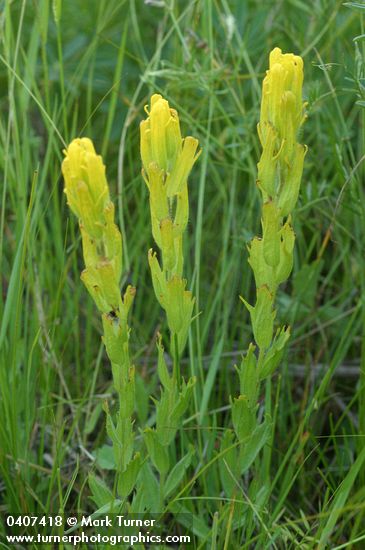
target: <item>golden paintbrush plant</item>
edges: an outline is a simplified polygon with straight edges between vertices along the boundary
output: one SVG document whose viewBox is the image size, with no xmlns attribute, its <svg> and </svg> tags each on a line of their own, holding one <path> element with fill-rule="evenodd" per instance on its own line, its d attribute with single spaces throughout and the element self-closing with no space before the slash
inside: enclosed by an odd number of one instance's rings
<svg viewBox="0 0 365 550">
<path fill-rule="evenodd" d="M 190 291 L 186 290 L 186 280 L 182 278 L 183 270 L 183 235 L 189 218 L 188 187 L 187 182 L 189 174 L 200 153 L 198 149 L 198 140 L 189 136 L 182 139 L 178 114 L 160 94 L 153 94 L 150 101 L 150 108 L 146 107 L 148 118 L 140 123 L 140 147 L 143 166 L 142 173 L 149 191 L 152 232 L 155 241 L 161 252 L 161 265 L 151 248 L 148 257 L 156 297 L 165 311 L 172 339 L 172 346 L 177 354 L 181 354 L 185 345 L 194 305 L 194 299 Z"/>
<path fill-rule="evenodd" d="M 140 458 L 137 452 L 133 459 L 134 442 L 133 419 L 135 387 L 133 366 L 130 359 L 128 346 L 129 332 L 127 317 L 135 295 L 135 288 L 128 286 L 123 297 L 120 290 L 120 281 L 122 270 L 122 240 L 120 232 L 114 221 L 114 205 L 111 201 L 102 157 L 96 154 L 92 141 L 87 138 L 78 138 L 73 140 L 66 150 L 62 166 L 65 184 L 64 189 L 69 207 L 78 218 L 82 239 L 85 268 L 80 276 L 82 280 L 102 315 L 103 333 L 103 340 L 112 368 L 114 386 L 119 395 L 119 409 L 115 423 L 107 408 L 107 430 L 113 444 L 118 477 L 118 494 L 125 497 L 132 491 L 136 480 Z"/>
<path fill-rule="evenodd" d="M 148 257 L 154 290 L 159 303 L 165 311 L 170 334 L 170 349 L 173 359 L 173 371 L 171 376 L 165 361 L 161 335 L 157 338 L 158 356 L 158 373 L 161 384 L 161 398 L 156 402 L 156 428 L 144 430 L 143 434 L 148 453 L 163 482 L 169 468 L 169 446 L 175 438 L 177 430 L 181 425 L 183 414 L 188 406 L 195 383 L 194 376 L 186 382 L 180 375 L 180 366 L 179 359 L 185 347 L 194 307 L 194 299 L 191 292 L 185 289 L 187 282 L 183 277 L 183 235 L 187 225 L 189 216 L 188 187 L 187 182 L 189 174 L 198 156 L 198 140 L 189 136 L 182 139 L 178 114 L 160 94 L 153 94 L 150 100 L 150 106 L 145 108 L 148 116 L 140 125 L 140 148 L 143 167 L 142 174 L 148 188 L 152 231 L 153 237 L 161 253 L 160 262 L 153 250 L 149 250 Z"/>
<path fill-rule="evenodd" d="M 279 48 L 275 48 L 270 55 L 269 68 L 263 81 L 260 120 L 258 124 L 258 133 L 262 147 L 262 152 L 258 167 L 257 184 L 262 194 L 262 237 L 254 237 L 249 246 L 249 262 L 253 270 L 256 284 L 257 299 L 255 307 L 244 301 L 250 312 L 255 340 L 262 352 L 272 344 L 275 312 L 273 308 L 277 287 L 288 278 L 292 269 L 295 237 L 291 222 L 291 213 L 297 201 L 307 147 L 297 141 L 299 129 L 305 119 L 304 110 L 305 105 L 302 99 L 303 71 L 303 61 L 301 57 L 290 53 L 284 55 Z M 290 336 L 286 329 L 282 334 L 282 338 Z"/>
<path fill-rule="evenodd" d="M 251 343 L 238 371 L 240 379 L 240 396 L 232 401 L 232 420 L 236 435 L 241 442 L 237 463 L 240 475 L 248 467 L 247 450 L 250 444 L 250 437 L 255 442 L 255 453 L 269 440 L 271 431 L 269 419 L 258 425 L 257 418 L 257 404 L 261 381 L 272 375 L 280 362 L 290 335 L 290 328 L 284 326 L 274 330 L 276 312 L 274 308 L 277 289 L 289 276 L 292 270 L 295 235 L 292 227 L 291 214 L 297 201 L 307 147 L 298 142 L 298 132 L 305 118 L 302 96 L 303 74 L 303 58 L 291 53 L 285 55 L 278 47 L 270 53 L 269 68 L 263 81 L 260 119 L 258 126 L 258 133 L 262 148 L 262 152 L 258 165 L 257 184 L 261 192 L 262 204 L 261 217 L 262 235 L 253 238 L 248 247 L 249 256 L 248 261 L 253 271 L 256 285 L 256 300 L 254 306 L 241 298 L 249 311 L 255 344 Z M 223 447 L 230 444 L 230 440 L 223 441 Z M 258 346 L 258 353 L 254 352 Z"/>
</svg>

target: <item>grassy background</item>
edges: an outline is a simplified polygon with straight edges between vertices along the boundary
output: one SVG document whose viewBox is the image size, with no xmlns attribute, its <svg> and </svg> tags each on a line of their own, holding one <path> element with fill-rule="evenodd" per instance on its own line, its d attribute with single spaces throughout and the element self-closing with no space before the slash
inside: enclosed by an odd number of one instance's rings
<svg viewBox="0 0 365 550">
<path fill-rule="evenodd" d="M 152 245 L 147 190 L 140 174 L 139 127 L 150 93 L 161 92 L 180 113 L 183 133 L 198 137 L 204 151 L 190 178 L 190 219 L 186 250 L 186 273 L 201 313 L 193 325 L 182 369 L 199 377 L 194 403 L 185 426 L 188 440 L 197 447 L 193 471 L 199 476 L 194 488 L 186 485 L 184 506 L 201 518 L 202 525 L 195 529 L 199 548 L 316 548 L 320 540 L 331 548 L 364 548 L 365 444 L 364 342 L 365 241 L 364 160 L 364 53 L 363 26 L 363 10 L 334 0 L 282 1 L 237 0 L 155 1 L 130 0 L 24 1 L 3 2 L 0 14 L 0 153 L 1 182 L 0 275 L 0 510 L 25 513 L 91 509 L 86 477 L 91 468 L 107 477 L 104 454 L 95 461 L 92 453 L 106 443 L 102 400 L 113 399 L 110 368 L 101 344 L 99 315 L 78 278 L 83 265 L 77 225 L 66 206 L 60 169 L 63 146 L 76 136 L 90 136 L 104 159 L 124 241 L 125 282 L 137 285 L 137 295 L 131 318 L 131 348 L 140 379 L 139 421 L 143 424 L 153 408 L 148 396 L 155 386 L 155 332 L 166 328 L 163 314 L 154 297 L 147 262 L 147 251 Z M 268 53 L 274 46 L 303 55 L 308 118 L 300 139 L 309 146 L 300 199 L 293 219 L 297 237 L 295 264 L 291 280 L 278 294 L 278 319 L 293 326 L 288 357 L 267 389 L 275 422 L 274 440 L 261 465 L 268 483 L 263 488 L 239 479 L 236 499 L 255 503 L 244 527 L 234 530 L 230 522 L 231 502 L 221 499 L 216 464 L 198 474 L 215 455 L 222 428 L 230 424 L 229 396 L 237 394 L 237 377 L 233 368 L 252 338 L 248 316 L 238 294 L 253 298 L 254 285 L 247 261 L 246 244 L 259 230 L 259 196 L 255 185 L 256 165 L 260 152 L 256 130 L 259 112 L 261 82 L 268 63 Z M 260 509 L 260 490 L 269 495 Z"/>
</svg>

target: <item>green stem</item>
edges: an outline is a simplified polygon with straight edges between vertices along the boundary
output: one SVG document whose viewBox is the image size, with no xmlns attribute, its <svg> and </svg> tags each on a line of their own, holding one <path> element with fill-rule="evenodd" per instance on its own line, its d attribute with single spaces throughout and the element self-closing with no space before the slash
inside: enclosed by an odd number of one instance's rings
<svg viewBox="0 0 365 550">
<path fill-rule="evenodd" d="M 165 478 L 166 478 L 165 474 L 160 473 L 159 493 L 160 506 L 160 510 L 163 510 L 164 504 L 164 490 Z"/>
<path fill-rule="evenodd" d="M 173 376 L 175 379 L 177 383 L 178 390 L 180 391 L 181 387 L 181 380 L 180 365 L 180 361 L 178 345 L 178 336 L 175 332 L 172 336 L 173 336 Z"/>
</svg>

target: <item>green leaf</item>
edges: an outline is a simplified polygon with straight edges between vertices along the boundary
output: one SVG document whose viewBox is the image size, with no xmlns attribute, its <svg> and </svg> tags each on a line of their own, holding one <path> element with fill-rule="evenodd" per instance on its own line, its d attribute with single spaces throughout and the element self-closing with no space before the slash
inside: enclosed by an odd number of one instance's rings
<svg viewBox="0 0 365 550">
<path fill-rule="evenodd" d="M 197 515 L 193 515 L 190 510 L 179 502 L 174 502 L 170 503 L 169 508 L 172 512 L 177 523 L 181 524 L 184 527 L 192 532 L 198 537 L 204 540 L 207 540 L 211 532 L 210 528 L 207 525 L 202 518 Z"/>
<path fill-rule="evenodd" d="M 123 324 L 120 319 L 112 316 L 108 313 L 102 314 L 103 332 L 104 333 L 102 339 L 106 349 L 107 354 L 111 362 L 116 365 L 115 369 L 114 382 L 117 391 L 121 388 L 120 377 L 124 375 L 129 366 L 128 343 L 128 333 L 126 325 Z M 117 374 L 119 369 L 121 371 L 119 375 Z"/>
<path fill-rule="evenodd" d="M 240 465 L 241 475 L 243 475 L 249 468 L 264 445 L 269 441 L 271 434 L 272 427 L 272 423 L 266 420 L 265 422 L 258 426 L 254 431 L 248 441 L 241 446 L 240 453 Z"/>
<path fill-rule="evenodd" d="M 121 396 L 120 403 L 120 407 L 119 414 L 120 418 L 131 423 L 131 418 L 133 414 L 134 410 L 135 400 L 135 384 L 134 379 L 135 371 L 134 367 L 130 367 L 127 375 L 129 379 L 121 384 L 121 388 L 118 394 Z"/>
<path fill-rule="evenodd" d="M 276 288 L 276 285 L 273 268 L 267 264 L 264 257 L 263 248 L 263 243 L 262 239 L 256 237 L 252 239 L 248 247 L 249 255 L 248 263 L 249 263 L 253 271 L 255 279 L 256 287 L 259 288 L 262 286 L 267 285 L 267 286 L 271 292 L 275 292 Z"/>
<path fill-rule="evenodd" d="M 174 438 L 178 427 L 173 421 L 171 417 L 171 409 L 175 400 L 177 399 L 177 392 L 171 392 L 167 390 L 161 390 L 161 395 L 160 400 L 155 402 L 156 408 L 156 432 L 159 442 L 164 446 L 169 445 Z"/>
<path fill-rule="evenodd" d="M 263 205 L 263 215 L 262 220 L 263 236 L 262 240 L 263 246 L 263 251 L 265 262 L 270 266 L 274 268 L 279 264 L 280 258 L 280 233 L 279 212 L 274 202 L 270 201 Z"/>
<path fill-rule="evenodd" d="M 177 334 L 181 333 L 181 337 L 179 339 L 179 351 L 181 354 L 185 343 L 186 337 L 191 321 L 192 314 L 195 301 L 190 291 L 185 290 L 186 284 L 186 280 L 174 275 L 167 283 L 166 288 L 166 294 L 164 302 L 164 307 L 166 311 L 168 323 L 171 333 Z"/>
<path fill-rule="evenodd" d="M 163 268 L 164 272 L 173 272 L 175 267 L 176 257 L 174 243 L 173 226 L 173 222 L 169 217 L 161 220 L 160 224 L 161 246 L 163 262 Z M 167 284 L 169 285 L 170 281 Z"/>
<path fill-rule="evenodd" d="M 243 440 L 249 436 L 254 429 L 255 425 L 255 409 L 249 406 L 248 400 L 246 396 L 241 395 L 232 401 L 232 420 L 235 431 L 239 440 Z"/>
<path fill-rule="evenodd" d="M 102 413 L 102 403 L 100 402 L 95 405 L 95 407 L 91 414 L 87 419 L 85 427 L 85 433 L 87 434 L 91 434 L 95 428 L 100 416 Z"/>
<path fill-rule="evenodd" d="M 48 26 L 49 20 L 49 0 L 41 0 L 38 5 L 38 14 L 37 12 L 38 17 L 40 33 L 41 35 L 43 44 L 47 43 Z"/>
<path fill-rule="evenodd" d="M 126 419 L 118 417 L 116 427 L 110 415 L 107 411 L 107 420 L 106 424 L 107 432 L 113 443 L 113 447 L 115 458 L 116 466 L 119 471 L 123 471 L 126 466 L 132 458 L 134 441 L 133 422 L 130 418 L 126 418 Z"/>
<path fill-rule="evenodd" d="M 347 501 L 349 494 L 360 471 L 365 461 L 365 446 L 362 450 L 346 476 L 338 488 L 333 499 L 331 499 L 330 514 L 324 527 L 321 532 L 318 548 L 320 550 L 327 548 L 327 544 L 330 536 L 333 531 Z M 328 512 L 325 509 L 324 512 Z"/>
<path fill-rule="evenodd" d="M 130 494 L 134 488 L 137 478 L 139 472 L 141 468 L 141 458 L 140 453 L 136 453 L 133 459 L 129 463 L 124 471 L 119 474 L 118 483 L 118 493 L 122 498 L 126 498 Z"/>
<path fill-rule="evenodd" d="M 264 196 L 267 195 L 272 199 L 275 195 L 275 184 L 277 177 L 277 168 L 278 158 L 275 153 L 278 143 L 278 138 L 276 130 L 270 123 L 265 121 L 259 123 L 258 128 L 260 138 L 263 148 L 260 160 L 257 166 L 258 170 L 258 177 L 257 184 Z"/>
<path fill-rule="evenodd" d="M 88 481 L 90 490 L 92 494 L 92 499 L 99 508 L 110 502 L 114 500 L 114 497 L 111 491 L 103 481 L 92 473 L 90 473 L 88 477 Z"/>
<path fill-rule="evenodd" d="M 240 369 L 238 370 L 240 379 L 240 394 L 245 396 L 248 400 L 249 405 L 252 407 L 256 405 L 258 395 L 259 385 L 258 370 L 256 357 L 254 353 L 256 348 L 253 344 L 250 344 L 247 354 L 242 360 Z"/>
<path fill-rule="evenodd" d="M 114 452 L 112 446 L 108 445 L 103 445 L 103 446 L 95 450 L 93 454 L 95 458 L 97 464 L 101 469 L 106 470 L 116 470 L 116 464 Z"/>
<path fill-rule="evenodd" d="M 271 375 L 275 370 L 279 364 L 281 360 L 284 353 L 287 342 L 290 337 L 290 327 L 283 327 L 278 329 L 275 336 L 272 344 L 268 351 L 266 352 L 262 361 L 259 367 L 259 375 L 261 381 Z"/>
<path fill-rule="evenodd" d="M 190 399 L 192 395 L 192 392 L 196 382 L 196 377 L 191 377 L 186 384 L 184 381 L 183 384 L 182 389 L 174 406 L 171 412 L 171 416 L 170 418 L 172 425 L 178 426 L 181 419 L 189 404 Z"/>
<path fill-rule="evenodd" d="M 150 268 L 153 286 L 156 297 L 162 307 L 165 307 L 164 303 L 166 292 L 166 282 L 164 274 L 161 269 L 160 265 L 155 252 L 151 248 L 148 253 L 148 260 Z"/>
<path fill-rule="evenodd" d="M 145 379 L 137 372 L 135 379 L 136 390 L 135 395 L 135 401 L 136 409 L 140 425 L 145 425 L 147 421 L 148 416 L 149 398 L 150 393 L 149 389 L 149 384 L 147 384 Z"/>
<path fill-rule="evenodd" d="M 281 211 L 282 216 L 288 216 L 294 209 L 298 198 L 304 163 L 304 158 L 307 152 L 307 147 L 297 143 L 295 146 L 295 153 L 290 168 L 288 168 L 287 175 L 280 190 L 278 205 Z"/>
<path fill-rule="evenodd" d="M 158 357 L 158 372 L 159 378 L 161 383 L 166 389 L 171 390 L 173 381 L 169 374 L 166 363 L 164 355 L 164 349 L 162 345 L 162 338 L 160 334 L 157 339 Z"/>
<path fill-rule="evenodd" d="M 117 513 L 121 511 L 121 505 L 123 504 L 121 500 L 117 499 L 113 499 L 113 501 L 107 503 L 98 509 L 90 515 L 91 519 L 95 519 L 108 513 Z M 81 526 L 81 521 L 79 523 L 71 527 L 65 531 L 65 534 L 70 534 Z"/>
<path fill-rule="evenodd" d="M 217 345 L 212 352 L 212 362 L 210 363 L 206 379 L 204 385 L 200 408 L 199 417 L 199 422 L 202 423 L 209 402 L 210 396 L 212 392 L 218 369 L 221 363 L 221 356 L 223 348 L 224 342 L 224 337 L 222 336 Z"/>
<path fill-rule="evenodd" d="M 252 306 L 241 297 L 240 298 L 246 306 L 250 313 L 252 326 L 255 340 L 260 349 L 264 350 L 268 348 L 271 342 L 273 333 L 273 324 L 275 316 L 275 311 L 273 311 L 273 302 L 274 298 L 273 295 L 265 285 L 257 289 L 257 298 L 255 306 Z"/>
<path fill-rule="evenodd" d="M 224 452 L 224 454 L 219 460 L 219 469 L 220 479 L 226 496 L 230 498 L 236 485 L 234 477 L 237 477 L 237 467 L 239 463 L 237 459 L 237 448 L 233 447 L 235 440 L 235 433 L 231 430 L 227 429 L 224 433 L 221 442 L 220 451 L 222 452 L 226 450 L 227 448 L 232 447 L 229 451 Z"/>
<path fill-rule="evenodd" d="M 151 468 L 149 462 L 145 462 L 141 469 L 140 474 L 138 478 L 138 485 L 137 492 L 140 496 L 142 492 L 141 500 L 148 511 L 152 513 L 156 513 L 161 512 L 160 507 L 160 492 L 159 485 L 158 481 Z"/>
<path fill-rule="evenodd" d="M 293 264 L 293 252 L 295 241 L 295 235 L 293 230 L 290 224 L 290 219 L 285 224 L 281 230 L 280 235 L 280 261 L 275 271 L 275 280 L 277 286 L 287 280 L 292 270 Z"/>
<path fill-rule="evenodd" d="M 174 491 L 181 481 L 187 469 L 190 465 L 192 457 L 195 453 L 195 449 L 191 446 L 189 451 L 172 469 L 167 478 L 163 489 L 165 498 L 167 497 Z"/>
<path fill-rule="evenodd" d="M 158 438 L 156 431 L 150 428 L 144 429 L 143 435 L 146 446 L 151 459 L 154 465 L 161 475 L 165 475 L 169 469 L 169 462 L 168 449 L 161 444 Z"/>
</svg>

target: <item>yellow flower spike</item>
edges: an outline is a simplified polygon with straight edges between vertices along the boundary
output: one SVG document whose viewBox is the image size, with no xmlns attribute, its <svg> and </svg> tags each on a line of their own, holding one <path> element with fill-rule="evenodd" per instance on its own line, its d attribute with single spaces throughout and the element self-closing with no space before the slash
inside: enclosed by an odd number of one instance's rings
<svg viewBox="0 0 365 550">
<path fill-rule="evenodd" d="M 184 168 L 187 161 L 189 168 L 185 168 L 186 176 L 182 178 L 186 180 L 193 164 L 197 158 L 195 154 L 198 145 L 198 141 L 191 137 L 182 139 L 178 114 L 175 109 L 170 108 L 168 101 L 158 94 L 154 94 L 151 98 L 150 103 L 150 109 L 145 108 L 149 116 L 146 120 L 142 121 L 140 125 L 140 145 L 142 161 L 144 169 L 148 176 L 150 175 L 150 166 L 153 161 L 155 164 L 167 174 L 182 165 Z M 178 180 L 174 186 L 177 193 L 181 184 L 181 175 L 177 172 Z M 169 192 L 169 196 L 173 196 L 174 192 Z"/>
<path fill-rule="evenodd" d="M 65 186 L 64 191 L 67 197 L 67 201 L 71 209 L 78 218 L 82 220 L 85 227 L 90 234 L 96 238 L 100 238 L 101 234 L 100 225 L 104 219 L 104 208 L 110 203 L 109 191 L 105 173 L 105 167 L 100 156 L 96 155 L 92 142 L 87 138 L 77 138 L 72 141 L 65 152 L 65 158 L 62 164 L 62 170 L 65 182 Z"/>
<path fill-rule="evenodd" d="M 265 122 L 271 123 L 278 132 L 278 137 L 281 143 L 282 140 L 293 142 L 303 119 L 302 87 L 303 81 L 303 62 L 301 58 L 293 54 L 283 54 L 279 48 L 275 48 L 270 55 L 270 66 L 263 83 L 263 89 L 260 120 L 261 132 L 263 135 L 265 131 L 263 127 Z"/>
<path fill-rule="evenodd" d="M 65 190 L 70 208 L 78 216 L 82 238 L 84 259 L 86 268 L 81 275 L 82 280 L 95 301 L 98 308 L 105 313 L 118 310 L 122 303 L 119 288 L 119 281 L 122 269 L 122 241 L 120 232 L 114 222 L 114 206 L 110 199 L 108 186 L 105 174 L 105 168 L 101 156 L 97 155 L 91 141 L 87 138 L 79 138 L 72 141 L 65 152 L 65 158 L 62 164 L 62 169 L 65 181 Z"/>
</svg>

